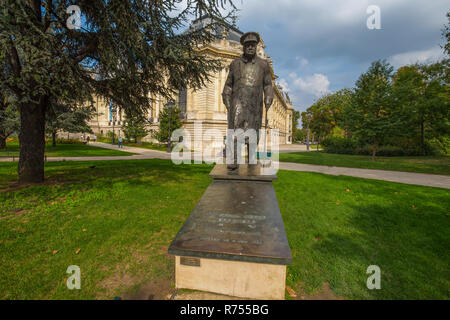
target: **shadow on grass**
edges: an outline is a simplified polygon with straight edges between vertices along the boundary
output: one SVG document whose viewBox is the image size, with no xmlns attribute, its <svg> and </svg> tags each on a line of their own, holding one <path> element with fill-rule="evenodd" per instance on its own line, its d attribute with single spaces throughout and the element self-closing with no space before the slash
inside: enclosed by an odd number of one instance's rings
<svg viewBox="0 0 450 320">
<path fill-rule="evenodd" d="M 20 190 L 0 193 L 0 233 L 2 244 L 0 252 L 4 266 L 0 271 L 0 299 L 80 299 L 111 298 L 132 287 L 151 281 L 161 280 L 165 283 L 172 278 L 173 259 L 167 255 L 167 247 L 210 182 L 208 174 L 212 167 L 207 165 L 175 165 L 169 160 L 146 160 L 74 162 L 46 163 L 46 182 L 53 184 L 24 187 Z M 83 275 L 82 290 L 68 290 L 62 279 L 67 276 L 65 271 L 69 265 L 79 265 Z M 4 166 L 0 164 L 0 172 L 9 172 L 16 169 L 13 165 Z"/>
<path fill-rule="evenodd" d="M 48 185 L 80 184 L 105 183 L 112 183 L 122 181 L 127 181 L 131 184 L 140 185 L 146 184 L 154 186 L 163 184 L 169 182 L 181 182 L 192 178 L 200 173 L 207 174 L 212 169 L 212 165 L 175 165 L 170 160 L 153 159 L 149 160 L 125 160 L 103 161 L 72 161 L 50 162 L 45 164 L 45 180 L 44 184 L 25 185 L 21 188 L 38 187 L 42 187 Z M 3 177 L 0 181 L 0 190 L 3 189 L 14 191 L 20 190 L 21 186 L 17 184 L 17 164 L 13 165 L 4 163 L 0 168 Z"/>
</svg>

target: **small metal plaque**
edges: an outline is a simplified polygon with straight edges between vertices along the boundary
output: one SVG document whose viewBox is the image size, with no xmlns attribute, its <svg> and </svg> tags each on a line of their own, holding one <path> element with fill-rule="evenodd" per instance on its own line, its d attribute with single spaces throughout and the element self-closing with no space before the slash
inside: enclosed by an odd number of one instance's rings
<svg viewBox="0 0 450 320">
<path fill-rule="evenodd" d="M 192 266 L 200 266 L 200 260 L 199 258 L 191 257 L 185 257 L 181 256 L 180 259 L 180 263 L 181 265 Z"/>
</svg>

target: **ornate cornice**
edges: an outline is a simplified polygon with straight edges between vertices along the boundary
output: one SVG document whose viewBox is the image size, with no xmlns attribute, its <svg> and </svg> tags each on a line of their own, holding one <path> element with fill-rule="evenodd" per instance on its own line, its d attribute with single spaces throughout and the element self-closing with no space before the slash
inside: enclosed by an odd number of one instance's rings
<svg viewBox="0 0 450 320">
<path fill-rule="evenodd" d="M 210 46 L 206 46 L 199 49 L 198 52 L 202 53 L 209 52 L 217 56 L 230 59 L 235 59 L 240 57 L 240 54 L 236 52 L 232 51 L 226 50 L 221 49 Z"/>
<path fill-rule="evenodd" d="M 287 104 L 287 103 L 285 99 L 281 93 L 276 85 L 273 86 L 274 90 L 274 91 L 279 98 L 283 105 L 287 110 L 291 110 L 294 108 Z"/>
</svg>

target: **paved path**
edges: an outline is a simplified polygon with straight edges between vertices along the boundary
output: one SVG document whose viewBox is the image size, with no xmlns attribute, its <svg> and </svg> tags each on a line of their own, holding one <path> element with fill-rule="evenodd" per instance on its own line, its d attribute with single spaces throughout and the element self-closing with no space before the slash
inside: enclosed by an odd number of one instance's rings
<svg viewBox="0 0 450 320">
<path fill-rule="evenodd" d="M 307 151 L 307 146 L 304 144 L 285 144 L 283 145 L 279 145 L 279 152 L 282 153 L 305 152 Z M 310 151 L 316 151 L 316 145 L 310 145 Z"/>
<path fill-rule="evenodd" d="M 148 149 L 125 146 L 123 148 L 119 149 L 117 145 L 113 145 L 105 143 L 97 142 L 90 142 L 89 145 L 100 147 L 108 149 L 123 151 L 127 152 L 136 153 L 136 155 L 122 156 L 94 156 L 72 157 L 48 157 L 46 161 L 84 161 L 107 160 L 125 160 L 148 159 L 152 159 L 156 158 L 161 159 L 171 159 L 170 153 L 164 151 L 152 150 Z M 0 158 L 0 162 L 12 161 L 12 158 L 8 158 Z M 15 157 L 15 161 L 18 161 L 18 157 Z"/>
<path fill-rule="evenodd" d="M 369 179 L 373 179 L 410 184 L 443 188 L 450 189 L 450 175 L 441 175 L 418 173 L 382 170 L 336 167 L 284 162 L 279 162 L 279 169 L 284 170 L 310 172 L 314 172 L 333 175 L 340 175 L 357 177 Z M 125 146 L 119 150 L 117 146 L 99 142 L 91 142 L 90 145 L 111 149 L 124 151 L 128 152 L 137 153 L 136 155 L 126 156 L 103 156 L 81 157 L 49 157 L 46 161 L 79 161 L 112 160 L 126 160 L 149 159 L 171 159 L 170 153 L 163 151 L 154 150 Z M 290 148 L 297 150 L 289 152 L 299 152 L 300 147 L 306 147 L 301 145 L 284 145 L 279 148 Z M 12 158 L 0 158 L 0 161 L 12 161 Z"/>
<path fill-rule="evenodd" d="M 131 157 L 136 158 L 141 158 L 141 156 L 145 156 L 144 160 L 145 159 L 157 158 L 166 159 L 171 159 L 170 154 L 165 151 L 154 150 L 142 148 L 128 146 L 124 146 L 119 149 L 118 146 L 100 142 L 92 142 L 88 144 L 90 145 L 108 149 L 135 153 L 138 155 L 128 156 L 119 156 L 122 158 L 130 159 Z M 108 157 L 111 158 L 116 158 L 114 157 Z"/>
<path fill-rule="evenodd" d="M 437 187 L 450 189 L 450 175 L 442 175 L 418 173 L 395 171 L 380 170 L 338 167 L 334 167 L 318 165 L 302 164 L 298 163 L 280 162 L 279 169 L 284 170 L 314 172 L 333 175 L 340 175 L 358 177 L 369 179 L 373 179 L 417 185 Z"/>
</svg>

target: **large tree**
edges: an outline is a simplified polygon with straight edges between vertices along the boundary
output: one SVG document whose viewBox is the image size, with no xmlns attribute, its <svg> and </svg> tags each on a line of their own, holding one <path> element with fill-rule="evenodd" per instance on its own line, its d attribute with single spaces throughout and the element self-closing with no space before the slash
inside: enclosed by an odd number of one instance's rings
<svg viewBox="0 0 450 320">
<path fill-rule="evenodd" d="M 74 1 L 40 0 L 0 0 L 0 59 L 7 61 L 0 75 L 0 91 L 6 88 L 14 93 L 17 99 L 21 120 L 20 143 L 20 158 L 18 168 L 19 182 L 42 182 L 44 178 L 45 115 L 49 100 L 55 97 L 69 104 L 81 104 L 95 94 L 108 100 L 113 99 L 123 110 L 146 110 L 150 103 L 150 92 L 169 97 L 178 89 L 187 87 L 198 88 L 205 84 L 211 73 L 221 69 L 221 62 L 200 54 L 196 49 L 212 40 L 214 36 L 207 28 L 183 32 L 192 16 L 208 15 L 212 18 L 213 24 L 220 25 L 234 17 L 234 9 L 223 15 L 225 4 L 234 4 L 229 0 L 82 0 Z M 69 19 L 73 12 L 66 13 L 69 5 L 77 5 L 81 11 L 81 27 L 76 29 Z"/>
<path fill-rule="evenodd" d="M 326 137 L 331 131 L 335 125 L 334 120 L 331 103 L 330 104 L 332 94 L 327 94 L 320 98 L 311 106 L 307 110 L 311 116 L 309 123 L 309 127 L 314 135 L 314 137 L 318 140 L 317 149 L 319 148 L 319 144 L 322 138 Z"/>
<path fill-rule="evenodd" d="M 423 101 L 423 106 L 419 110 L 424 116 L 420 118 L 421 134 L 421 142 L 423 142 L 427 139 L 437 139 L 443 141 L 443 137 L 448 137 L 450 133 L 450 59 L 446 59 L 429 65 L 423 64 L 419 66 L 420 72 L 425 76 L 425 88 L 422 101 Z"/>
<path fill-rule="evenodd" d="M 393 70 L 392 66 L 384 60 L 380 60 L 372 63 L 367 72 L 361 75 L 356 82 L 356 87 L 352 96 L 351 103 L 346 105 L 345 114 L 346 119 L 345 122 L 347 127 L 354 136 L 372 145 L 372 160 L 375 161 L 376 153 L 379 145 L 386 136 L 392 133 L 392 129 L 395 119 L 391 117 L 392 113 L 391 90 L 391 78 Z"/>
<path fill-rule="evenodd" d="M 297 142 L 302 140 L 302 135 L 300 132 L 301 129 L 298 128 L 299 122 L 301 115 L 300 111 L 294 110 L 292 116 L 292 143 Z"/>
<path fill-rule="evenodd" d="M 331 115 L 331 126 L 334 130 L 335 127 L 340 127 L 340 128 L 344 127 L 344 111 L 345 107 L 351 103 L 352 89 L 344 88 L 334 93 L 329 95 L 327 101 L 328 108 Z"/>
<path fill-rule="evenodd" d="M 128 140 L 134 139 L 134 142 L 137 143 L 139 138 L 143 138 L 143 137 L 147 136 L 148 132 L 149 132 L 146 128 L 146 123 L 147 123 L 143 116 L 139 115 L 140 114 L 136 115 L 128 114 L 127 116 L 126 114 L 125 122 L 122 126 L 122 130 L 125 136 Z"/>
<path fill-rule="evenodd" d="M 446 42 L 442 47 L 447 55 L 450 55 L 450 12 L 449 10 L 446 14 L 447 19 L 448 21 L 447 23 L 442 30 L 442 36 Z"/>
<path fill-rule="evenodd" d="M 167 103 L 164 108 L 160 115 L 159 122 L 160 120 L 159 131 L 154 132 L 153 137 L 156 138 L 159 142 L 163 143 L 167 142 L 169 147 L 171 144 L 170 139 L 174 131 L 182 126 L 181 117 L 181 111 L 175 104 Z M 170 152 L 170 146 L 168 150 Z"/>
<path fill-rule="evenodd" d="M 398 135 L 405 137 L 409 140 L 413 140 L 415 144 L 420 146 L 423 154 L 427 152 L 425 145 L 426 140 L 435 139 L 440 139 L 449 134 L 449 113 L 450 107 L 449 75 L 448 68 L 449 60 L 443 60 L 443 61 L 430 64 L 420 64 L 404 66 L 398 69 L 393 77 L 392 94 L 392 101 L 396 105 L 396 109 L 391 118 L 398 119 Z M 403 129 L 408 127 L 408 131 Z"/>
<path fill-rule="evenodd" d="M 64 131 L 70 133 L 94 133 L 87 122 L 94 116 L 95 108 L 90 105 L 77 106 L 79 105 L 69 105 L 61 102 L 56 99 L 50 99 L 50 103 L 47 107 L 46 114 L 46 132 L 52 135 L 52 145 L 56 146 L 56 137 L 58 131 Z"/>
<path fill-rule="evenodd" d="M 318 99 L 314 104 L 307 109 L 311 115 L 310 128 L 311 130 L 319 141 L 330 134 L 335 128 L 343 126 L 344 118 L 344 108 L 350 103 L 352 91 L 349 89 L 345 88 L 333 93 L 327 94 Z M 306 118 L 302 121 L 306 123 L 307 119 Z"/>
</svg>

